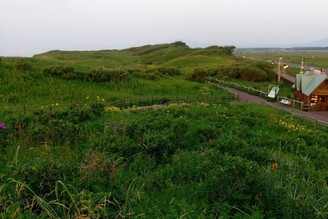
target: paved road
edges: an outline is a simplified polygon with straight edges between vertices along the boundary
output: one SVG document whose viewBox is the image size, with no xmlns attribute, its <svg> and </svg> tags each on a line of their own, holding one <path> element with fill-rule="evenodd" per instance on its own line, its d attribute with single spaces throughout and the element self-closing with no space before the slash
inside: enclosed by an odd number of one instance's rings
<svg viewBox="0 0 328 219">
<path fill-rule="evenodd" d="M 316 121 L 320 123 L 328 126 L 328 111 L 307 112 L 299 110 L 283 104 L 275 102 L 269 102 L 262 98 L 255 96 L 249 94 L 235 89 L 233 88 L 226 88 L 229 90 L 234 93 L 238 96 L 240 102 L 245 102 L 262 104 L 266 104 L 275 108 L 285 110 L 296 115 L 300 116 Z"/>
</svg>

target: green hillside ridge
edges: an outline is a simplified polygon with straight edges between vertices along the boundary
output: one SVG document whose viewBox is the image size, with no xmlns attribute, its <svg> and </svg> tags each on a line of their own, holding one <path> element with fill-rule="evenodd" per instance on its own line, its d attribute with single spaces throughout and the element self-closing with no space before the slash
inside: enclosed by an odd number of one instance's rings
<svg viewBox="0 0 328 219">
<path fill-rule="evenodd" d="M 206 48 L 190 48 L 185 45 L 176 45 L 176 43 L 171 44 L 147 45 L 146 46 L 136 47 L 120 50 L 87 51 L 50 51 L 42 54 L 36 55 L 32 58 L 44 60 L 59 61 L 63 64 L 68 65 L 74 61 L 74 64 L 92 68 L 93 66 L 104 65 L 110 68 L 117 68 L 121 67 L 128 68 L 135 68 L 146 67 L 149 65 L 156 65 L 160 66 L 170 62 L 174 63 L 175 58 L 181 60 L 186 59 L 188 60 L 193 59 L 189 56 L 196 56 L 195 61 L 203 57 L 212 57 L 211 61 L 203 63 L 200 61 L 204 68 L 213 67 L 216 61 L 215 57 L 219 56 L 222 59 L 231 59 L 232 51 L 233 48 L 227 47 L 222 47 L 214 46 Z M 185 70 L 190 70 L 189 61 L 184 64 L 180 64 L 184 62 L 180 60 L 179 64 L 170 64 L 171 67 L 176 67 Z"/>
</svg>

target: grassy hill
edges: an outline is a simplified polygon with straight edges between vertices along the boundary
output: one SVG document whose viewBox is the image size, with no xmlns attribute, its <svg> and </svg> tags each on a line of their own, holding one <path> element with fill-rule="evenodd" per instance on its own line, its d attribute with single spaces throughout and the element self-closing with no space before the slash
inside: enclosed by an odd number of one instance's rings
<svg viewBox="0 0 328 219">
<path fill-rule="evenodd" d="M 165 96 L 194 96 L 200 94 L 201 84 L 185 80 L 187 74 L 193 71 L 195 67 L 209 68 L 227 60 L 233 62 L 238 61 L 221 47 L 205 49 L 192 49 L 184 45 L 168 44 L 161 45 L 151 45 L 121 50 L 87 51 L 51 51 L 37 55 L 32 58 L 11 58 L 3 57 L 0 66 L 1 85 L 0 90 L 0 106 L 6 110 L 23 108 L 24 104 L 28 107 L 33 108 L 56 103 L 67 105 L 73 102 L 85 101 L 86 96 L 95 99 L 100 96 L 107 103 L 118 99 L 144 97 Z M 199 51 L 214 51 L 217 55 L 211 54 L 199 55 Z M 107 83 L 94 83 L 99 81 Z"/>
<path fill-rule="evenodd" d="M 228 60 L 233 59 L 230 52 L 222 47 L 195 48 L 196 49 L 183 45 L 170 44 L 146 45 L 145 46 L 130 48 L 122 50 L 87 51 L 50 51 L 42 54 L 36 55 L 33 58 L 35 59 L 60 63 L 66 65 L 74 64 L 78 69 L 87 71 L 96 66 L 105 66 L 109 68 L 146 68 L 150 66 L 166 66 L 175 67 L 186 71 L 192 69 L 191 63 L 195 61 L 197 64 L 201 64 L 203 68 L 208 68 L 217 66 L 217 61 Z"/>
<path fill-rule="evenodd" d="M 270 65 L 237 58 L 229 53 L 229 47 L 213 47 L 193 49 L 180 42 L 170 44 L 150 45 L 122 50 L 84 51 L 52 51 L 29 58 L 1 58 L 0 67 L 0 187 L 0 218 L 230 218 L 326 218 L 328 214 L 328 168 L 327 128 L 269 107 L 261 105 L 230 102 L 233 96 L 225 90 L 203 82 L 206 75 L 218 78 L 250 81 L 261 84 L 265 81 L 270 82 L 273 73 Z M 114 101 L 120 101 L 134 97 L 135 102 L 124 101 L 124 107 L 114 105 Z"/>
</svg>

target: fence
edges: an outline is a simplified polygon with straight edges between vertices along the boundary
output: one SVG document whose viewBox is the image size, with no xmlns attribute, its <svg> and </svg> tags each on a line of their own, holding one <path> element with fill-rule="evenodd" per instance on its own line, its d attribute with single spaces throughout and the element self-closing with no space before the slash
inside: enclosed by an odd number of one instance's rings
<svg viewBox="0 0 328 219">
<path fill-rule="evenodd" d="M 230 87 L 235 88 L 238 90 L 247 92 L 247 93 L 251 94 L 264 98 L 268 100 L 273 100 L 270 98 L 268 98 L 267 93 L 257 89 L 250 87 L 245 86 L 234 82 L 230 82 L 209 77 L 208 79 L 210 82 L 214 82 L 216 84 L 222 85 Z"/>
<path fill-rule="evenodd" d="M 277 101 L 283 104 L 291 106 L 295 108 L 297 108 L 303 111 L 309 111 L 309 106 L 302 101 L 300 101 L 293 99 L 288 98 L 283 96 L 278 96 Z"/>
</svg>

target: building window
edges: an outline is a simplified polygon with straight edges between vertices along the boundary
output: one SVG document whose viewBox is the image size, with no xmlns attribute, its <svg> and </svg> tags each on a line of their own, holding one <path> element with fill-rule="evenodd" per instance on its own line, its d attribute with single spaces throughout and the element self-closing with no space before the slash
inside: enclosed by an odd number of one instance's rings
<svg viewBox="0 0 328 219">
<path fill-rule="evenodd" d="M 312 96 L 311 97 L 311 101 L 310 105 L 313 106 L 315 106 L 317 104 L 318 100 L 318 96 L 314 95 Z"/>
<path fill-rule="evenodd" d="M 319 98 L 320 102 L 326 102 L 326 96 L 322 96 Z"/>
</svg>

